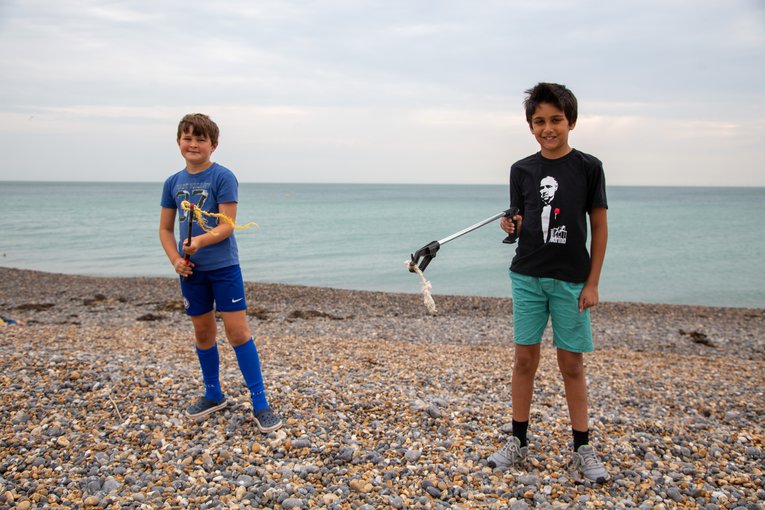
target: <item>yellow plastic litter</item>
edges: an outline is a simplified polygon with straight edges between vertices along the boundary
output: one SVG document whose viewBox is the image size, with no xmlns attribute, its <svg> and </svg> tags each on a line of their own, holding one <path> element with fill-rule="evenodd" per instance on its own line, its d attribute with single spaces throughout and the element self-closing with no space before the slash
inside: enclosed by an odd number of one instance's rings
<svg viewBox="0 0 765 510">
<path fill-rule="evenodd" d="M 214 227 L 210 227 L 204 217 L 212 217 L 224 222 L 237 230 L 247 229 L 253 226 L 258 227 L 257 223 L 253 222 L 249 222 L 243 225 L 238 225 L 229 217 L 221 213 L 213 213 L 205 211 L 200 208 L 195 206 L 193 212 L 196 223 L 206 232 L 216 235 L 218 234 L 212 231 Z M 192 210 L 190 202 L 184 200 L 181 203 L 181 207 L 184 211 L 188 212 Z"/>
</svg>

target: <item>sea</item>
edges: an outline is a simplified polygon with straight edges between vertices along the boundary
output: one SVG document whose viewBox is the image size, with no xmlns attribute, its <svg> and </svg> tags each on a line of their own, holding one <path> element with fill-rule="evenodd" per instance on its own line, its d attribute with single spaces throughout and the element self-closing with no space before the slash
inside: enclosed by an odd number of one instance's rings
<svg viewBox="0 0 765 510">
<path fill-rule="evenodd" d="M 432 241 L 443 240 L 508 208 L 508 191 L 505 185 L 241 183 L 237 222 L 255 221 L 259 227 L 236 232 L 241 264 L 246 281 L 390 292 L 420 293 L 420 278 L 405 267 L 412 253 Z M 600 301 L 765 308 L 765 188 L 645 187 L 609 186 L 609 241 L 600 283 Z M 146 276 L 175 277 L 157 237 L 162 183 L 60 182 L 5 182 L 0 182 L 3 225 L 0 237 L 0 266 L 58 273 L 115 277 L 115 285 L 122 285 L 118 277 Z M 494 220 L 442 245 L 425 272 L 437 303 L 438 295 L 511 296 L 508 268 L 516 246 L 501 243 L 505 235 Z"/>
</svg>

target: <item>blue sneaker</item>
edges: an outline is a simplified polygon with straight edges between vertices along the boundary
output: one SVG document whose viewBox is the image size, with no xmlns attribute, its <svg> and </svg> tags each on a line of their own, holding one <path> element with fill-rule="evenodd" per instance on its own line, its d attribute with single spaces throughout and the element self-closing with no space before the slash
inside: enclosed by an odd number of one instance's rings
<svg viewBox="0 0 765 510">
<path fill-rule="evenodd" d="M 220 401 L 214 401 L 204 396 L 200 396 L 197 402 L 187 408 L 185 412 L 186 416 L 190 418 L 200 418 L 208 415 L 227 406 L 227 401 L 225 397 Z"/>
<path fill-rule="evenodd" d="M 261 433 L 269 433 L 282 427 L 283 423 L 281 419 L 272 412 L 270 408 L 266 408 L 259 411 L 255 411 L 254 414 L 255 421 L 258 428 Z"/>
</svg>

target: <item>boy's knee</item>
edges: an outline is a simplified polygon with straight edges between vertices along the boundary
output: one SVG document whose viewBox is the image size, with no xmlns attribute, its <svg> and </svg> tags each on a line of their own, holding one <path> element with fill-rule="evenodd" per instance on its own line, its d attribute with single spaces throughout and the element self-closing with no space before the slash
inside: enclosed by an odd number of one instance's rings
<svg viewBox="0 0 765 510">
<path fill-rule="evenodd" d="M 563 377 L 567 379 L 581 379 L 584 375 L 584 371 L 583 367 L 577 366 L 573 366 L 571 367 L 568 366 L 564 367 L 560 367 L 560 371 Z"/>
<path fill-rule="evenodd" d="M 532 352 L 525 352 L 521 353 L 517 352 L 514 361 L 514 369 L 517 373 L 533 375 L 536 371 L 539 361 L 539 357 Z"/>
<path fill-rule="evenodd" d="M 227 325 L 224 327 L 227 339 L 232 346 L 238 346 L 243 344 L 250 340 L 251 334 L 249 327 L 246 324 L 242 325 Z"/>
<path fill-rule="evenodd" d="M 233 347 L 237 347 L 242 345 L 248 342 L 252 337 L 248 335 L 237 335 L 235 336 L 231 335 L 227 335 L 228 343 Z"/>
<path fill-rule="evenodd" d="M 558 363 L 559 369 L 564 378 L 573 379 L 584 377 L 584 365 L 581 357 L 577 358 L 573 357 L 560 358 Z"/>
<path fill-rule="evenodd" d="M 237 346 L 246 343 L 251 337 L 251 332 L 245 311 L 239 311 L 235 312 L 222 312 L 221 314 L 223 321 L 224 329 L 227 339 L 232 346 Z"/>
<path fill-rule="evenodd" d="M 214 318 L 209 314 L 203 314 L 205 315 L 192 317 L 192 322 L 194 329 L 194 333 L 196 341 L 198 347 L 203 348 L 209 348 L 216 342 L 217 334 L 217 329 Z"/>
<path fill-rule="evenodd" d="M 201 349 L 206 349 L 211 347 L 217 342 L 217 332 L 216 328 L 203 325 L 195 325 L 194 330 L 194 334 L 197 346 Z"/>
</svg>

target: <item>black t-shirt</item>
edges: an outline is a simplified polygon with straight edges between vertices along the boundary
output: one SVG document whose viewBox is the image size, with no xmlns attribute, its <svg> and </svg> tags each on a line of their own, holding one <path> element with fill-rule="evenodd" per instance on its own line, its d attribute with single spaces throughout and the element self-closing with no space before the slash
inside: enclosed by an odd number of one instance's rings
<svg viewBox="0 0 765 510">
<path fill-rule="evenodd" d="M 511 271 L 530 276 L 551 278 L 578 283 L 586 281 L 590 270 L 590 257 L 587 248 L 587 214 L 595 208 L 607 208 L 605 177 L 601 162 L 595 157 L 573 149 L 568 155 L 557 159 L 548 159 L 537 153 L 512 164 L 510 175 L 510 193 L 511 205 L 518 207 L 524 219 L 516 253 L 511 265 Z"/>
</svg>

